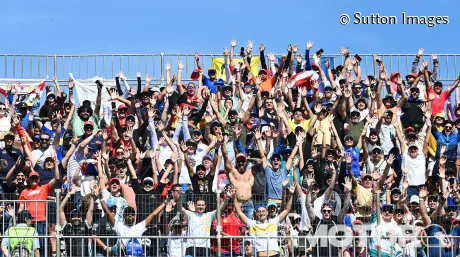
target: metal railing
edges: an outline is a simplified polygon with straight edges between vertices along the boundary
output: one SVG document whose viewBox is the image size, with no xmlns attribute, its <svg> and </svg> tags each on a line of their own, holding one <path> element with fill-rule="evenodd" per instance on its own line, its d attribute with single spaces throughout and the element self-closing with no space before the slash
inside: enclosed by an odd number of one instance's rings
<svg viewBox="0 0 460 257">
<path fill-rule="evenodd" d="M 69 72 L 73 73 L 75 78 L 85 79 L 97 76 L 108 78 L 114 78 L 118 71 L 123 71 L 128 80 L 135 80 L 137 72 L 150 75 L 154 81 L 163 81 L 165 77 L 165 64 L 171 63 L 173 73 L 177 72 L 177 60 L 181 60 L 184 65 L 184 80 L 188 79 L 191 73 L 196 67 L 193 54 L 174 54 L 158 53 L 156 54 L 94 54 L 72 55 L 60 55 L 56 54 L 48 55 L 24 54 L 0 54 L 0 78 L 37 79 L 35 78 L 55 77 L 62 81 L 67 81 Z M 437 54 L 439 62 L 438 80 L 445 82 L 453 81 L 457 78 L 460 71 L 457 67 L 457 62 L 460 54 Z M 378 54 L 384 62 L 388 71 L 398 71 L 405 75 L 411 72 L 412 64 L 415 54 Z M 361 65 L 363 75 L 378 75 L 378 67 L 374 62 L 372 54 L 359 54 L 362 58 Z M 200 54 L 200 62 L 205 69 L 211 67 L 213 58 L 222 58 L 223 54 Z M 344 63 L 344 57 L 339 54 L 325 54 L 321 57 L 334 59 L 336 66 Z M 430 59 L 430 55 L 423 55 L 421 59 Z M 281 53 L 275 56 L 280 57 Z M 430 63 L 430 70 L 433 64 Z"/>
</svg>

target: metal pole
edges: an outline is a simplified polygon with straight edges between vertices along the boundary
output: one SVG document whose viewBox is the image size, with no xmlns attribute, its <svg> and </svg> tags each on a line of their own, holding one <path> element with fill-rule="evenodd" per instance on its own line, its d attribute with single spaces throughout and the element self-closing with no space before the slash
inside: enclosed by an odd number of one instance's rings
<svg viewBox="0 0 460 257">
<path fill-rule="evenodd" d="M 54 65 L 53 63 L 54 69 L 53 69 L 54 71 L 54 77 L 58 78 L 57 77 L 57 56 L 58 55 L 54 54 Z"/>
<path fill-rule="evenodd" d="M 380 209 L 380 189 L 376 191 L 376 198 L 377 216 L 377 227 L 381 225 L 380 218 L 381 220 Z M 379 244 L 378 251 L 378 256 L 381 257 L 382 255 L 382 250 L 380 242 L 380 238 L 375 239 L 378 240 Z"/>
<path fill-rule="evenodd" d="M 60 256 L 61 251 L 60 247 L 61 233 L 60 214 L 59 210 L 60 204 L 60 189 L 55 189 L 55 193 L 56 197 L 55 202 L 56 200 L 56 224 L 55 228 L 56 232 L 55 238 L 56 236 L 56 250 L 57 256 Z"/>
<path fill-rule="evenodd" d="M 160 78 L 162 83 L 165 79 L 164 74 L 165 67 L 164 69 L 164 53 L 160 53 L 161 59 L 161 68 L 160 66 L 161 70 L 161 76 Z"/>
<path fill-rule="evenodd" d="M 222 192 L 218 189 L 216 193 L 217 195 L 217 217 L 217 226 L 216 230 L 217 234 L 217 256 L 220 257 L 221 257 L 221 237 L 222 237 L 221 233 L 222 229 L 221 222 L 221 203 L 220 192 Z"/>
</svg>

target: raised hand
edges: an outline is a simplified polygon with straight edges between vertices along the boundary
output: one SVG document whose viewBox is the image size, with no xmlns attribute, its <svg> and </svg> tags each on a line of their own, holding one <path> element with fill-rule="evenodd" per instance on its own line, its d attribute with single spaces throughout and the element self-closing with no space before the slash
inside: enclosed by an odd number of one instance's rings
<svg viewBox="0 0 460 257">
<path fill-rule="evenodd" d="M 437 55 L 432 55 L 431 57 L 432 61 L 437 61 L 438 57 Z"/>
<path fill-rule="evenodd" d="M 405 179 L 403 183 L 403 189 L 405 189 L 405 190 L 409 187 L 409 183 L 407 179 Z"/>
<path fill-rule="evenodd" d="M 441 152 L 440 151 L 441 155 L 445 155 L 443 154 L 445 153 L 447 149 L 446 145 L 443 145 L 440 150 Z"/>
<path fill-rule="evenodd" d="M 72 195 L 76 193 L 78 188 L 76 187 L 78 186 L 73 185 L 69 191 L 68 194 Z"/>
<path fill-rule="evenodd" d="M 227 47 L 225 47 L 224 50 L 223 54 L 225 57 L 229 55 L 229 52 Z"/>
<path fill-rule="evenodd" d="M 426 186 L 423 186 L 419 188 L 419 198 L 424 198 L 428 195 L 428 191 Z"/>
<path fill-rule="evenodd" d="M 424 49 L 422 48 L 420 48 L 417 53 L 418 56 L 420 56 L 424 54 Z"/>
<path fill-rule="evenodd" d="M 259 47 L 259 51 L 264 51 L 265 49 L 265 47 L 263 43 L 261 43 Z"/>
<path fill-rule="evenodd" d="M 110 94 L 112 101 L 115 101 L 119 95 L 118 94 L 116 89 L 112 89 L 110 92 Z"/>
<path fill-rule="evenodd" d="M 293 48 L 293 52 L 296 53 L 298 50 L 298 44 L 295 44 Z"/>
<path fill-rule="evenodd" d="M 256 129 L 255 132 L 255 136 L 256 140 L 260 140 L 262 137 L 260 129 Z"/>
<path fill-rule="evenodd" d="M 184 117 L 188 117 L 190 114 L 190 108 L 188 106 L 184 106 L 182 110 L 182 116 Z"/>
<path fill-rule="evenodd" d="M 347 175 L 345 178 L 345 183 L 342 183 L 342 184 L 344 187 L 344 193 L 351 192 L 352 188 L 352 181 Z"/>
<path fill-rule="evenodd" d="M 347 48 L 342 48 L 342 47 L 339 49 L 342 55 L 345 56 L 349 56 L 349 49 Z"/>
<path fill-rule="evenodd" d="M 273 62 L 274 60 L 275 62 L 275 54 L 273 53 L 269 53 L 268 56 L 269 60 Z"/>
<path fill-rule="evenodd" d="M 149 74 L 146 74 L 145 79 L 146 83 L 149 84 L 152 80 Z"/>
<path fill-rule="evenodd" d="M 137 78 L 141 78 L 141 72 L 137 72 L 136 75 Z"/>
<path fill-rule="evenodd" d="M 265 113 L 265 109 L 263 108 L 262 107 L 259 111 L 259 118 L 263 118 Z"/>
<path fill-rule="evenodd" d="M 73 79 L 69 79 L 68 82 L 68 88 L 71 89 L 73 88 L 75 84 L 74 85 L 74 80 Z"/>
<path fill-rule="evenodd" d="M 308 41 L 306 45 L 306 49 L 309 50 L 313 47 L 314 43 L 312 41 Z"/>
<path fill-rule="evenodd" d="M 178 70 L 183 70 L 184 68 L 184 64 L 180 61 L 182 60 L 178 60 L 177 62 L 178 66 Z"/>
<path fill-rule="evenodd" d="M 283 180 L 282 183 L 283 188 L 287 186 L 289 184 L 290 180 L 288 177 L 287 179 Z"/>
<path fill-rule="evenodd" d="M 169 63 L 168 62 L 165 66 L 166 71 L 170 71 L 171 69 L 171 64 Z"/>
<path fill-rule="evenodd" d="M 188 208 L 191 212 L 195 212 L 195 205 L 193 201 L 189 201 L 188 204 Z"/>
<path fill-rule="evenodd" d="M 347 164 L 351 164 L 352 162 L 352 155 L 349 153 L 347 153 L 345 159 Z"/>
<path fill-rule="evenodd" d="M 287 49 L 288 52 L 292 52 L 292 45 L 290 44 L 288 44 Z"/>
<path fill-rule="evenodd" d="M 253 43 L 250 39 L 247 44 L 247 47 L 248 51 L 252 51 L 253 47 Z"/>
<path fill-rule="evenodd" d="M 297 63 L 301 63 L 302 61 L 302 55 L 300 54 L 296 56 Z"/>
<path fill-rule="evenodd" d="M 395 155 L 394 154 L 390 154 L 388 157 L 387 161 L 388 165 L 392 165 L 395 159 Z"/>
<path fill-rule="evenodd" d="M 195 61 L 198 62 L 199 62 L 199 54 L 196 52 L 194 56 Z"/>
<path fill-rule="evenodd" d="M 289 190 L 290 194 L 294 194 L 296 186 L 296 183 L 294 182 L 290 185 Z"/>
<path fill-rule="evenodd" d="M 186 153 L 188 149 L 188 148 L 185 142 L 181 142 L 180 149 L 183 153 Z"/>
<path fill-rule="evenodd" d="M 330 63 L 329 59 L 326 59 L 325 64 L 326 68 L 329 69 L 330 67 Z"/>
<path fill-rule="evenodd" d="M 237 44 L 237 40 L 236 39 L 232 39 L 231 42 L 231 47 L 235 47 Z"/>
</svg>

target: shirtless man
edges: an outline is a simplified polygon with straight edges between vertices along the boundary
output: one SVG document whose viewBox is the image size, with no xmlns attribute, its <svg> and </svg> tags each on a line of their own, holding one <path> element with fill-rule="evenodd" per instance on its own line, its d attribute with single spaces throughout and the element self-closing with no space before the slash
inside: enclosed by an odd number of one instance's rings
<svg viewBox="0 0 460 257">
<path fill-rule="evenodd" d="M 225 165 L 225 170 L 230 181 L 236 190 L 235 196 L 237 200 L 243 203 L 244 213 L 248 218 L 252 219 L 254 210 L 254 206 L 252 200 L 252 194 L 251 190 L 254 183 L 254 177 L 251 169 L 246 169 L 247 163 L 247 159 L 245 153 L 238 153 L 236 156 L 236 168 L 233 166 L 228 154 L 226 146 L 229 137 L 225 137 L 224 142 L 222 145 L 222 154 L 224 159 Z"/>
</svg>

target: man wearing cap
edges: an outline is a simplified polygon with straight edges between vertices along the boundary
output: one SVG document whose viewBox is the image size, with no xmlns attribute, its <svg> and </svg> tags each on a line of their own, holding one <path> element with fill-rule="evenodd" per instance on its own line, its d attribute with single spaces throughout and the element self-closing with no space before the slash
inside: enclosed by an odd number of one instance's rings
<svg viewBox="0 0 460 257">
<path fill-rule="evenodd" d="M 63 235 L 70 237 L 65 239 L 66 252 L 68 256 L 89 256 L 88 246 L 90 243 L 88 238 L 80 238 L 78 237 L 72 238 L 72 236 L 90 236 L 91 234 L 92 223 L 93 219 L 94 203 L 98 196 L 92 194 L 97 192 L 92 192 L 90 198 L 88 210 L 86 214 L 86 217 L 83 224 L 83 215 L 79 210 L 75 209 L 71 210 L 68 214 L 69 222 L 66 216 L 65 210 L 68 202 L 72 195 L 76 193 L 78 188 L 72 187 L 68 192 L 62 201 L 59 207 L 59 211 L 60 223 Z"/>
<path fill-rule="evenodd" d="M 72 128 L 74 132 L 77 136 L 81 136 L 85 133 L 84 128 L 84 126 L 85 122 L 90 121 L 93 123 L 93 132 L 97 131 L 99 129 L 98 125 L 99 119 L 99 117 L 97 113 L 93 113 L 93 108 L 92 110 L 91 106 L 86 105 L 82 105 L 77 109 L 76 116 L 75 114 L 73 115 L 72 124 Z M 98 109 L 97 107 L 96 105 L 96 109 Z"/>
<path fill-rule="evenodd" d="M 460 142 L 460 133 L 454 130 L 454 123 L 449 120 L 445 120 L 443 124 L 443 130 L 439 131 L 435 127 L 431 128 L 431 132 L 433 136 L 436 140 L 436 157 L 435 155 L 436 162 L 433 169 L 433 172 L 437 173 L 437 169 L 439 166 L 439 159 L 441 155 L 445 155 L 447 159 L 446 165 L 454 170 L 456 170 L 457 151 L 457 147 Z M 444 149 L 444 153 L 443 154 L 442 149 Z"/>
<path fill-rule="evenodd" d="M 275 154 L 271 156 L 269 164 L 265 154 L 261 139 L 262 137 L 260 131 L 255 131 L 255 137 L 262 162 L 262 167 L 265 172 L 267 199 L 269 200 L 273 200 L 277 203 L 281 203 L 282 195 L 282 182 L 286 179 L 288 172 L 291 168 L 294 157 L 299 147 L 302 143 L 302 140 L 298 140 L 286 164 L 285 168 L 281 168 L 281 158 L 279 154 Z"/>
<path fill-rule="evenodd" d="M 16 162 L 18 158 L 22 158 L 23 155 L 21 150 L 13 147 L 13 146 L 15 139 L 15 134 L 9 131 L 4 136 L 2 141 L 4 142 L 4 148 L 0 150 L 0 180 L 4 179 L 6 175 L 14 165 Z"/>
<path fill-rule="evenodd" d="M 416 87 L 411 87 L 409 90 L 410 94 L 409 97 L 400 110 L 404 113 L 401 117 L 401 122 L 404 127 L 410 127 L 408 126 L 415 127 L 417 124 L 420 128 L 424 122 L 424 112 L 421 106 L 422 101 L 419 97 L 420 93 L 420 89 Z"/>
<path fill-rule="evenodd" d="M 376 125 L 376 126 L 375 130 L 379 133 L 379 137 L 381 145 L 382 150 L 385 156 L 389 154 L 390 152 L 395 146 L 393 141 L 395 140 L 397 133 L 395 125 L 392 122 L 395 116 L 393 111 L 391 110 L 387 110 L 379 119 Z"/>
<path fill-rule="evenodd" d="M 50 180 L 47 184 L 40 186 L 40 174 L 37 172 L 32 170 L 28 176 L 28 181 L 29 187 L 23 190 L 19 196 L 19 200 L 24 200 L 28 202 L 19 202 L 19 211 L 26 210 L 30 212 L 32 216 L 32 220 L 35 225 L 39 235 L 54 235 L 54 231 L 47 231 L 46 225 L 52 225 L 47 223 L 47 215 L 49 215 L 47 207 L 48 203 L 44 201 L 47 200 L 49 195 L 53 190 L 54 186 L 59 179 L 59 170 L 55 168 L 54 173 L 54 178 Z M 50 238 L 51 247 L 53 252 L 56 252 L 56 239 Z M 41 245 L 44 245 L 45 239 L 41 237 L 40 241 Z M 55 155 L 53 155 L 53 159 L 56 159 Z M 34 200 L 39 200 L 42 202 L 37 202 Z M 26 148 L 26 153 L 28 150 Z"/>
<path fill-rule="evenodd" d="M 427 233 L 428 239 L 428 256 L 440 256 L 444 257 L 451 256 L 457 256 L 458 252 L 458 248 L 460 232 L 460 225 L 452 226 L 452 217 L 448 214 L 444 214 L 438 217 L 437 220 L 433 220 L 428 216 L 426 202 L 426 198 L 428 194 L 428 191 L 426 187 L 422 186 L 419 191 L 418 195 L 420 199 L 420 213 L 423 224 Z"/>
<path fill-rule="evenodd" d="M 357 111 L 360 113 L 360 121 L 364 121 L 369 114 L 368 104 L 364 98 L 358 98 L 353 106 L 352 107 L 351 105 L 350 112 Z M 370 104 L 373 103 L 371 100 Z"/>
<path fill-rule="evenodd" d="M 347 134 L 352 136 L 353 138 L 353 145 L 356 145 L 361 137 L 360 136 L 361 133 L 365 125 L 366 123 L 367 125 L 367 120 L 361 120 L 360 115 L 361 115 L 359 111 L 357 110 L 352 110 L 349 115 L 344 115 L 342 116 L 346 116 L 345 122 L 346 122 L 345 126 L 345 130 L 346 132 L 348 128 L 348 132 Z"/>
<path fill-rule="evenodd" d="M 421 150 L 419 144 L 413 143 L 408 145 L 404 142 L 402 142 L 401 147 L 401 151 L 402 163 L 401 167 L 403 170 L 407 170 L 406 177 L 408 181 L 409 185 L 407 193 L 409 199 L 412 195 L 418 195 L 418 187 L 425 184 L 425 176 L 426 170 L 425 165 L 428 148 L 429 134 L 431 133 L 428 133 L 422 148 Z"/>
<path fill-rule="evenodd" d="M 161 204 L 144 220 L 139 223 L 135 223 L 136 212 L 134 208 L 130 206 L 127 206 L 122 209 L 122 215 L 121 219 L 115 217 L 117 214 L 112 213 L 108 206 L 106 199 L 101 193 L 98 197 L 109 222 L 109 223 L 113 225 L 116 235 L 124 238 L 120 239 L 116 245 L 112 246 L 112 250 L 108 250 L 109 246 L 107 244 L 104 250 L 110 253 L 110 251 L 117 252 L 121 252 L 122 256 L 145 256 L 144 253 L 141 237 L 147 229 L 147 228 L 154 220 L 155 216 L 165 209 L 167 203 L 165 202 Z"/>
<path fill-rule="evenodd" d="M 445 103 L 455 89 L 460 85 L 460 75 L 456 80 L 451 87 L 449 87 L 446 91 L 442 92 L 443 86 L 442 82 L 438 81 L 434 83 L 432 88 L 429 89 L 429 95 L 431 101 L 432 99 L 432 115 L 436 115 L 438 113 L 443 111 L 444 109 Z"/>
<path fill-rule="evenodd" d="M 17 213 L 17 224 L 4 232 L 3 238 L 1 244 L 1 248 L 4 256 L 15 256 L 40 257 L 40 243 L 38 239 L 39 235 L 36 230 L 32 225 L 32 216 L 30 212 L 26 210 L 24 210 Z M 11 238 L 8 236 L 13 236 L 18 238 Z"/>
<path fill-rule="evenodd" d="M 376 226 L 375 236 L 370 239 L 369 255 L 373 257 L 381 256 L 383 257 L 402 256 L 403 251 L 402 246 L 404 241 L 403 239 L 404 235 L 401 228 L 394 219 L 394 214 L 395 206 L 388 204 L 383 204 L 380 210 L 381 216 L 381 220 L 378 224 L 376 220 L 373 225 Z M 378 249 L 380 249 L 380 254 Z"/>
<path fill-rule="evenodd" d="M 52 155 L 56 155 L 56 150 L 59 146 L 60 132 L 56 133 L 55 139 L 53 144 L 51 144 L 51 137 L 49 133 L 43 132 L 40 135 L 40 148 L 38 149 L 33 150 L 30 157 L 34 168 L 36 162 L 40 167 L 44 167 L 45 161 L 45 159 L 52 156 Z"/>
<path fill-rule="evenodd" d="M 279 248 L 277 240 L 277 232 L 279 223 L 285 220 L 291 209 L 295 188 L 296 186 L 294 182 L 288 189 L 290 195 L 285 209 L 277 216 L 275 218 L 269 219 L 267 206 L 263 204 L 258 205 L 256 209 L 256 220 L 249 219 L 242 211 L 239 203 L 237 197 L 234 197 L 234 204 L 237 215 L 240 219 L 249 229 L 251 236 L 255 237 L 254 242 L 256 248 L 257 256 L 279 256 Z"/>
<path fill-rule="evenodd" d="M 370 158 L 368 153 L 366 144 L 363 144 L 363 160 L 366 164 L 366 172 L 367 174 L 371 174 L 378 170 L 379 174 L 382 176 L 386 168 L 387 164 L 387 163 L 384 158 L 382 148 L 378 145 L 373 148 L 370 156 Z M 388 175 L 389 178 L 392 178 L 393 174 L 393 170 L 390 168 Z M 392 179 L 389 180 L 392 181 Z"/>
</svg>

